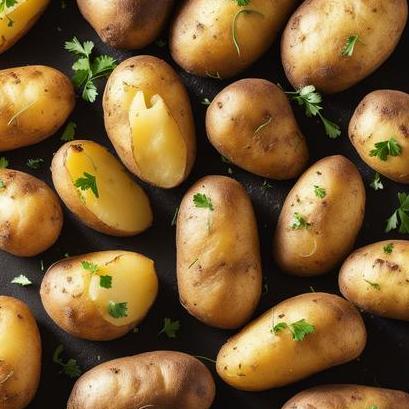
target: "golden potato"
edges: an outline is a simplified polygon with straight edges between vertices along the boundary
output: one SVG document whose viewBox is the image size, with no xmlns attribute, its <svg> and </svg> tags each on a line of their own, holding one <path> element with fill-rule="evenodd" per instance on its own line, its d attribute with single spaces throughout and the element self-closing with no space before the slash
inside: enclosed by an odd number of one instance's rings
<svg viewBox="0 0 409 409">
<path fill-rule="evenodd" d="M 366 331 L 362 318 L 354 306 L 342 298 L 335 295 L 323 293 L 308 293 L 285 300 L 271 309 L 249 324 L 224 344 L 218 354 L 216 368 L 219 375 L 225 382 L 237 389 L 249 391 L 260 391 L 284 386 L 331 367 L 345 363 L 358 357 L 364 349 L 366 342 Z"/>
<path fill-rule="evenodd" d="M 279 217 L 274 237 L 273 250 L 275 259 L 281 269 L 291 274 L 302 276 L 311 276 L 326 273 L 335 267 L 348 253 L 352 247 L 363 221 L 365 209 L 365 189 L 359 172 L 351 161 L 341 155 L 334 155 L 323 159 L 315 163 L 301 176 L 288 195 L 285 201 Z"/>
<path fill-rule="evenodd" d="M 70 80 L 61 72 L 52 68 L 44 66 L 28 66 L 1 70 L 0 73 L 0 151 L 6 151 L 38 143 L 52 135 L 62 126 L 74 108 L 75 102 L 74 90 Z"/>
<path fill-rule="evenodd" d="M 215 385 L 209 370 L 197 359 L 184 353 L 169 351 L 155 351 L 110 361 L 97 366 L 84 374 L 75 384 L 68 402 L 67 409 L 118 409 L 141 408 L 209 409 L 214 399 L 215 393 Z"/>
<path fill-rule="evenodd" d="M 185 88 L 180 79 L 175 72 L 167 63 L 160 59 L 152 56 L 136 56 L 121 63 L 110 76 L 105 90 L 103 102 L 105 123 L 107 133 L 119 156 L 127 168 L 133 173 L 148 183 L 165 188 L 172 188 L 183 182 L 190 172 L 195 158 L 196 145 L 193 118 L 189 98 Z"/>
<path fill-rule="evenodd" d="M 86 225 L 100 232 L 115 236 L 130 236 L 140 233 L 149 227 L 152 222 L 152 213 L 149 200 L 144 191 L 134 182 L 120 163 L 106 148 L 92 141 L 76 140 L 65 144 L 58 150 L 53 159 L 51 168 L 54 185 L 61 198 L 70 210 Z"/>
<path fill-rule="evenodd" d="M 378 0 L 312 0 L 303 2 L 290 19 L 283 33 L 281 47 L 282 63 L 288 79 L 295 89 L 312 84 L 318 89 L 326 93 L 333 93 L 342 91 L 356 84 L 377 69 L 392 53 L 397 45 L 406 24 L 408 12 L 407 0 L 382 1 Z"/>
<path fill-rule="evenodd" d="M 400 91 L 390 90 L 377 90 L 367 95 L 358 106 L 349 124 L 349 136 L 353 145 L 362 159 L 369 166 L 383 175 L 399 183 L 409 183 L 409 94 Z M 393 146 L 387 146 L 390 142 Z"/>
<path fill-rule="evenodd" d="M 308 149 L 304 138 L 297 124 L 287 98 L 283 91 L 271 82 L 261 79 L 251 79 L 240 80 L 223 89 L 215 98 L 207 110 L 206 119 L 206 127 L 209 140 L 219 153 L 236 165 L 248 171 L 264 177 L 281 180 L 294 178 L 300 174 L 307 164 L 308 158 Z"/>
</svg>

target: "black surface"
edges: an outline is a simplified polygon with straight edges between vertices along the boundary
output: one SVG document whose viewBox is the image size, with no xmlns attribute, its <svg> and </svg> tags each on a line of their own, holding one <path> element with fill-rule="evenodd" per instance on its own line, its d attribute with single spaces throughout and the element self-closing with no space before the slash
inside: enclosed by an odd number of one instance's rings
<svg viewBox="0 0 409 409">
<path fill-rule="evenodd" d="M 67 356 L 76 358 L 84 371 L 101 362 L 120 357 L 158 349 L 176 350 L 214 358 L 220 346 L 233 332 L 213 329 L 202 324 L 186 313 L 179 303 L 176 287 L 175 268 L 175 228 L 170 225 L 175 209 L 187 188 L 200 177 L 210 174 L 227 175 L 230 166 L 234 178 L 243 183 L 250 195 L 256 211 L 262 248 L 264 273 L 269 290 L 262 298 L 256 316 L 281 300 L 310 290 L 310 286 L 319 291 L 338 292 L 336 271 L 321 277 L 312 279 L 299 279 L 281 274 L 273 263 L 271 255 L 272 233 L 285 196 L 294 182 L 270 182 L 273 188 L 265 191 L 262 179 L 222 162 L 220 156 L 209 144 L 204 131 L 205 107 L 200 104 L 204 97 L 212 99 L 218 91 L 231 82 L 196 78 L 181 71 L 171 60 L 167 47 L 161 48 L 154 45 L 140 52 L 119 52 L 108 48 L 101 43 L 94 32 L 82 18 L 73 0 L 66 2 L 68 7 L 62 10 L 60 1 L 53 0 L 51 6 L 30 33 L 9 51 L 0 56 L 0 68 L 34 64 L 51 65 L 70 75 L 73 57 L 63 50 L 63 43 L 76 35 L 83 41 L 89 39 L 95 41 L 97 52 L 111 54 L 122 60 L 135 54 L 152 54 L 163 58 L 174 66 L 180 73 L 190 93 L 197 129 L 198 157 L 189 179 L 180 188 L 166 191 L 144 185 L 150 197 L 154 210 L 154 225 L 146 232 L 134 238 L 124 239 L 109 237 L 95 232 L 80 224 L 65 208 L 65 220 L 62 234 L 57 243 L 43 255 L 29 259 L 17 258 L 4 253 L 0 255 L 0 276 L 1 294 L 11 295 L 26 301 L 34 312 L 40 327 L 43 346 L 43 368 L 39 391 L 29 409 L 64 408 L 74 381 L 58 374 L 59 369 L 52 361 L 52 353 L 59 343 L 65 344 Z M 154 308 L 140 327 L 139 334 L 131 333 L 121 339 L 106 343 L 89 342 L 73 338 L 62 331 L 48 318 L 41 304 L 38 292 L 43 274 L 39 260 L 43 260 L 46 268 L 67 252 L 71 255 L 106 249 L 126 249 L 138 251 L 154 259 L 160 279 L 160 293 Z M 397 202 L 396 192 L 408 191 L 407 187 L 384 179 L 384 191 L 375 192 L 368 187 L 374 172 L 358 158 L 347 137 L 347 124 L 355 107 L 368 92 L 376 89 L 389 88 L 409 92 L 407 57 L 409 53 L 409 35 L 407 27 L 400 44 L 390 59 L 374 74 L 352 89 L 325 99 L 325 115 L 340 124 L 343 132 L 339 139 L 331 140 L 326 137 L 319 122 L 305 118 L 301 109 L 294 107 L 300 125 L 308 141 L 312 163 L 325 156 L 338 153 L 344 154 L 356 164 L 365 180 L 368 196 L 365 220 L 356 247 L 383 239 L 408 238 L 397 234 L 384 234 L 384 221 L 393 211 Z M 331 369 L 291 386 L 264 393 L 246 393 L 237 391 L 224 384 L 215 373 L 213 364 L 207 364 L 214 374 L 217 385 L 217 396 L 213 408 L 279 409 L 284 402 L 297 392 L 311 386 L 328 383 L 356 383 L 409 390 L 409 324 L 364 314 L 369 336 L 367 348 L 360 359 L 346 365 Z M 61 144 L 60 132 L 43 143 L 6 154 L 12 168 L 29 172 L 51 184 L 49 165 L 53 154 Z M 92 139 L 112 148 L 104 129 L 100 97 L 95 104 L 88 104 L 79 99 L 71 119 L 78 123 L 77 138 Z M 265 78 L 289 88 L 281 67 L 278 40 L 273 48 L 249 70 L 239 78 L 254 77 Z M 182 327 L 174 341 L 158 334 L 164 317 L 181 320 Z M 35 282 L 33 286 L 25 288 L 10 284 L 11 278 L 23 273 Z M 42 170 L 34 171 L 24 166 L 27 158 L 45 158 L 46 164 Z"/>
</svg>

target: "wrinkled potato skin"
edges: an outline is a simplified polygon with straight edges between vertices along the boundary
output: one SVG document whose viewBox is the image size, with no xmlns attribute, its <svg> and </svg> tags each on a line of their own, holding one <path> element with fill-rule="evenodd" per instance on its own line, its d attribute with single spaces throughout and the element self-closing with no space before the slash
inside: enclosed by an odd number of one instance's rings
<svg viewBox="0 0 409 409">
<path fill-rule="evenodd" d="M 77 0 L 78 5 L 83 16 L 91 25 L 105 43 L 114 48 L 135 49 L 143 48 L 155 40 L 159 35 L 173 6 L 174 0 L 118 0 L 114 1 L 110 0 Z"/>
<path fill-rule="evenodd" d="M 361 176 L 353 163 L 341 155 L 327 157 L 315 163 L 301 176 L 286 198 L 279 217 L 274 237 L 273 250 L 275 259 L 281 269 L 291 274 L 302 276 L 311 276 L 326 273 L 335 267 L 348 253 L 351 249 L 362 224 L 365 211 L 365 190 Z M 294 215 L 298 211 L 311 226 L 307 228 L 293 229 Z M 322 199 L 316 196 L 314 189 L 315 184 L 326 189 L 326 196 Z"/>
<path fill-rule="evenodd" d="M 409 183 L 409 94 L 400 91 L 390 90 L 377 90 L 367 95 L 358 106 L 349 124 L 349 136 L 351 141 L 361 158 L 369 166 L 381 174 L 399 183 Z M 403 149 L 399 156 L 388 156 L 386 161 L 383 161 L 378 158 L 370 156 L 370 151 L 375 148 L 375 143 L 384 141 L 393 137 Z"/>
<path fill-rule="evenodd" d="M 281 180 L 294 178 L 300 174 L 307 164 L 308 158 L 308 149 L 304 138 L 298 126 L 287 98 L 283 91 L 271 82 L 261 79 L 245 79 L 236 82 L 227 87 L 217 95 L 207 110 L 206 121 L 207 134 L 210 141 L 219 152 L 233 163 L 248 171 L 263 177 Z M 258 131 L 259 127 L 268 124 Z"/>
<path fill-rule="evenodd" d="M 282 37 L 281 50 L 283 67 L 290 83 L 297 89 L 311 84 L 321 91 L 327 93 L 334 93 L 342 91 L 356 84 L 373 72 L 388 59 L 397 45 L 406 24 L 408 12 L 407 0 L 307 0 L 297 9 L 290 19 Z M 358 35 L 362 42 L 357 42 L 354 48 L 352 56 L 343 56 L 342 51 L 348 38 L 353 35 Z"/>
<path fill-rule="evenodd" d="M 285 386 L 328 368 L 348 362 L 358 357 L 366 346 L 366 331 L 362 318 L 353 305 L 342 298 L 335 295 L 323 293 L 308 293 L 285 300 L 271 309 L 249 324 L 224 344 L 218 354 L 216 368 L 219 375 L 225 382 L 237 389 L 248 391 L 260 391 Z M 271 331 L 272 327 L 280 322 L 292 323 L 304 319 L 315 327 L 315 331 L 305 336 L 303 341 L 294 341 L 289 330 L 284 330 L 274 335 Z"/>
<path fill-rule="evenodd" d="M 132 409 L 136 408 L 191 409 L 209 409 L 215 397 L 215 385 L 209 370 L 197 359 L 184 353 L 167 351 L 155 351 L 118 359 L 101 364 L 85 373 L 75 384 L 68 402 L 67 409 Z M 100 393 L 89 393 L 96 390 Z"/>
<path fill-rule="evenodd" d="M 256 61 L 272 44 L 278 32 L 288 16 L 297 4 L 297 0 L 252 0 L 247 7 L 239 7 L 236 1 L 226 0 L 191 0 L 184 3 L 176 16 L 171 31 L 169 44 L 172 57 L 187 72 L 204 77 L 218 75 L 223 78 L 227 78 L 239 73 Z M 241 15 L 237 18 L 236 27 L 237 38 L 240 49 L 240 57 L 233 41 L 232 27 L 235 15 L 242 9 L 256 10 L 264 15 L 264 18 L 254 13 Z"/>
<path fill-rule="evenodd" d="M 236 328 L 248 321 L 257 306 L 261 294 L 262 274 L 257 226 L 251 202 L 244 188 L 236 180 L 223 176 L 207 176 L 194 184 L 183 198 L 179 211 L 177 222 L 177 272 L 179 295 L 182 305 L 194 316 L 208 325 L 220 328 Z M 212 202 L 215 211 L 196 207 L 192 199 L 196 193 L 204 193 Z"/>
</svg>

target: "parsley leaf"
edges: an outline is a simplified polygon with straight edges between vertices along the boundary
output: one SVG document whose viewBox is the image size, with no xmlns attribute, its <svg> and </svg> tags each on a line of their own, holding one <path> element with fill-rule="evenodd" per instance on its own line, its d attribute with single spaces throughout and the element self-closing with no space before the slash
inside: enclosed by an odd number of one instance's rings
<svg viewBox="0 0 409 409">
<path fill-rule="evenodd" d="M 294 220 L 293 224 L 291 226 L 292 229 L 295 230 L 305 229 L 311 226 L 311 223 L 307 222 L 306 220 L 300 213 L 296 212 L 295 212 L 293 216 Z"/>
<path fill-rule="evenodd" d="M 74 122 L 71 121 L 67 123 L 67 124 L 60 139 L 65 142 L 71 141 L 75 139 L 75 134 L 77 126 L 78 125 Z"/>
<path fill-rule="evenodd" d="M 384 188 L 384 187 L 379 174 L 377 171 L 374 176 L 373 180 L 370 185 L 370 187 L 376 191 L 381 190 Z"/>
<path fill-rule="evenodd" d="M 353 54 L 354 49 L 357 42 L 360 41 L 359 35 L 357 34 L 356 34 L 348 37 L 343 48 L 342 47 L 341 55 L 344 56 L 351 57 Z"/>
<path fill-rule="evenodd" d="M 378 291 L 382 290 L 381 289 L 381 288 L 380 284 L 364 279 L 364 281 L 370 285 L 370 286 Z"/>
<path fill-rule="evenodd" d="M 323 199 L 326 195 L 326 189 L 316 185 L 314 187 L 314 192 L 317 197 Z"/>
<path fill-rule="evenodd" d="M 78 378 L 81 374 L 81 370 L 78 365 L 76 360 L 71 358 L 66 362 L 62 361 L 61 355 L 64 350 L 64 346 L 63 345 L 59 345 L 54 352 L 53 357 L 53 362 L 61 366 L 62 368 L 61 372 L 59 373 L 63 373 L 66 375 L 71 378 Z"/>
<path fill-rule="evenodd" d="M 83 269 L 88 271 L 92 274 L 96 274 L 99 269 L 98 265 L 88 261 L 83 261 L 82 260 L 81 265 Z"/>
<path fill-rule="evenodd" d="M 389 254 L 391 254 L 393 250 L 394 246 L 394 244 L 393 243 L 389 243 L 389 244 L 383 247 L 384 253 Z"/>
<path fill-rule="evenodd" d="M 271 331 L 275 334 L 288 328 L 292 334 L 292 339 L 298 342 L 304 340 L 305 336 L 314 332 L 315 331 L 315 327 L 304 319 L 298 321 L 290 324 L 284 323 L 286 322 L 281 322 L 275 325 Z"/>
<path fill-rule="evenodd" d="M 108 275 L 101 275 L 100 278 L 100 287 L 105 288 L 107 289 L 112 288 L 112 276 Z"/>
<path fill-rule="evenodd" d="M 249 5 L 250 1 L 251 0 L 233 0 L 236 1 L 237 5 L 240 6 L 240 7 Z"/>
<path fill-rule="evenodd" d="M 27 166 L 32 169 L 39 169 L 43 166 L 44 162 L 44 159 L 40 158 L 35 158 L 37 159 L 28 159 L 26 163 Z"/>
<path fill-rule="evenodd" d="M 127 317 L 128 315 L 128 303 L 126 302 L 116 303 L 112 301 L 110 301 L 108 305 L 108 313 L 114 318 L 118 318 Z"/>
<path fill-rule="evenodd" d="M 400 155 L 402 151 L 402 148 L 394 138 L 390 138 L 389 140 L 376 143 L 375 144 L 375 148 L 371 150 L 369 154 L 371 158 L 372 157 L 378 157 L 380 160 L 385 161 L 387 160 L 388 156 L 393 156 L 395 157 Z"/>
<path fill-rule="evenodd" d="M 385 231 L 387 233 L 399 227 L 399 233 L 409 233 L 409 215 L 408 217 L 409 209 L 409 194 L 403 193 L 398 193 L 398 198 L 400 203 L 400 207 L 394 211 L 394 212 L 387 220 Z M 398 224 L 400 220 L 400 225 Z"/>
<path fill-rule="evenodd" d="M 0 180 L 0 189 L 4 189 L 6 186 L 5 182 L 1 179 Z"/>
<path fill-rule="evenodd" d="M 97 185 L 96 181 L 96 177 L 86 172 L 83 173 L 84 177 L 80 178 L 79 178 L 74 182 L 74 186 L 84 191 L 90 189 L 92 191 L 96 198 L 99 198 L 99 194 Z"/>
<path fill-rule="evenodd" d="M 180 321 L 173 321 L 169 318 L 165 318 L 162 330 L 160 331 L 158 335 L 160 335 L 164 332 L 166 334 L 168 338 L 176 338 L 176 332 L 180 329 L 181 325 L 180 326 Z"/>
<path fill-rule="evenodd" d="M 8 27 L 12 27 L 14 23 L 14 21 L 5 13 L 7 13 L 7 9 L 10 8 L 14 7 L 18 2 L 17 0 L 0 0 L 0 13 L 3 13 L 4 11 L 5 16 L 8 21 Z"/>
<path fill-rule="evenodd" d="M 9 161 L 3 156 L 1 157 L 0 158 L 0 168 L 7 168 L 9 165 Z"/>
<path fill-rule="evenodd" d="M 215 210 L 214 209 L 212 202 L 210 197 L 208 197 L 204 194 L 200 193 L 198 193 L 194 195 L 193 200 L 195 207 L 200 208 L 207 208 L 211 211 Z"/>
<path fill-rule="evenodd" d="M 23 286 L 28 286 L 32 284 L 32 283 L 26 276 L 21 274 L 17 277 L 13 278 L 14 279 L 10 282 L 13 284 L 17 284 Z"/>
</svg>

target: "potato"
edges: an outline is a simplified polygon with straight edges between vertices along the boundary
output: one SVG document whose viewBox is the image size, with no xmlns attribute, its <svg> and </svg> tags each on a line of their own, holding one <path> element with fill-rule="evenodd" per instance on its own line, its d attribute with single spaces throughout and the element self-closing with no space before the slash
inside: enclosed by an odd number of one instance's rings
<svg viewBox="0 0 409 409">
<path fill-rule="evenodd" d="M 61 72 L 52 68 L 44 66 L 28 66 L 1 70 L 0 73 L 0 151 L 6 151 L 38 143 L 52 135 L 62 126 L 74 108 L 75 102 L 74 90 L 70 80 Z M 23 5 L 31 2 L 27 0 Z"/>
<path fill-rule="evenodd" d="M 2 168 L 0 172 L 0 249 L 17 256 L 28 257 L 38 255 L 53 245 L 59 236 L 63 225 L 63 213 L 57 195 L 42 181 L 28 174 L 14 170 Z"/>
<path fill-rule="evenodd" d="M 256 221 L 251 202 L 244 188 L 236 180 L 222 176 L 206 176 L 194 184 L 185 195 L 181 203 L 177 220 L 177 276 L 180 301 L 190 314 L 210 326 L 221 328 L 236 328 L 248 321 L 260 300 L 262 280 L 262 270 Z"/>
<path fill-rule="evenodd" d="M 360 175 L 353 163 L 343 156 L 337 155 L 327 157 L 315 163 L 301 176 L 288 195 L 286 199 L 279 217 L 274 237 L 273 250 L 275 259 L 281 269 L 291 274 L 302 276 L 312 276 L 328 272 L 344 259 L 352 247 L 363 221 L 365 209 L 365 189 Z"/>
<path fill-rule="evenodd" d="M 52 265 L 48 270 L 43 279 L 40 292 L 44 308 L 57 325 L 75 337 L 98 341 L 115 339 L 124 335 L 140 323 L 145 317 L 155 300 L 158 290 L 158 281 L 153 261 L 140 254 L 126 251 L 116 250 L 114 251 L 102 251 L 64 259 Z"/>
<path fill-rule="evenodd" d="M 251 78 L 238 81 L 228 86 L 217 95 L 207 110 L 206 121 L 207 136 L 217 151 L 236 165 L 248 171 L 264 177 L 281 180 L 294 178 L 300 174 L 307 164 L 308 158 L 308 149 L 304 138 L 297 124 L 287 98 L 283 91 L 271 82 L 261 79 L 255 79 Z"/>
<path fill-rule="evenodd" d="M 27 305 L 16 298 L 4 296 L 0 296 L 0 400 L 2 409 L 22 409 L 26 407 L 33 398 L 37 390 L 40 379 L 41 365 L 41 345 L 40 334 L 35 319 Z"/>
<path fill-rule="evenodd" d="M 97 231 L 114 236 L 130 236 L 140 233 L 149 227 L 152 222 L 152 213 L 149 200 L 144 191 L 134 182 L 120 163 L 110 154 L 106 148 L 92 141 L 76 140 L 65 144 L 58 150 L 53 159 L 51 168 L 53 181 L 56 189 L 61 198 L 67 206 L 83 223 Z"/>
<path fill-rule="evenodd" d="M 83 16 L 91 25 L 105 43 L 114 48 L 137 49 L 145 47 L 156 39 L 159 35 L 166 21 L 174 2 L 173 0 L 122 0 L 118 1 L 106 0 L 77 0 L 78 5 Z M 97 14 L 94 10 L 98 10 Z"/>
<path fill-rule="evenodd" d="M 209 371 L 201 362 L 189 355 L 183 353 L 170 351 L 155 351 L 109 361 L 98 366 L 85 373 L 75 384 L 68 402 L 67 409 L 105 409 L 152 408 L 207 409 L 211 407 L 215 394 L 215 384 Z"/>
<path fill-rule="evenodd" d="M 349 126 L 349 136 L 353 145 L 362 159 L 369 166 L 383 175 L 399 183 L 409 183 L 409 94 L 403 92 L 391 90 L 377 90 L 367 95 L 360 103 L 351 119 Z M 399 147 L 395 157 L 386 151 L 386 156 L 381 157 L 374 152 L 377 148 L 376 144 L 390 141 L 392 138 Z"/>
<path fill-rule="evenodd" d="M 50 0 L 17 0 L 12 7 L 8 7 L 6 2 L 4 11 L 0 15 L 0 54 L 4 52 L 14 45 L 17 41 L 27 33 L 43 13 L 48 5 Z"/>
<path fill-rule="evenodd" d="M 171 188 L 180 184 L 189 174 L 195 158 L 196 145 L 193 118 L 189 98 L 185 89 L 180 79 L 175 72 L 167 63 L 160 59 L 152 56 L 136 56 L 121 63 L 110 76 L 105 90 L 103 102 L 105 123 L 107 133 L 120 158 L 130 171 L 145 181 L 154 185 L 165 188 Z"/>
<path fill-rule="evenodd" d="M 331 367 L 345 363 L 358 357 L 364 349 L 366 342 L 366 331 L 362 318 L 354 306 L 342 298 L 335 295 L 323 293 L 308 293 L 285 300 L 271 309 L 249 324 L 236 335 L 229 339 L 219 352 L 216 367 L 218 373 L 225 382 L 237 389 L 249 391 L 260 391 L 284 386 Z M 300 333 L 301 325 L 310 327 L 309 331 Z"/>
<path fill-rule="evenodd" d="M 325 409 L 373 409 L 377 408 L 382 409 L 405 409 L 409 407 L 409 394 L 400 391 L 371 387 L 356 385 L 327 385 L 313 388 L 304 391 L 296 395 L 284 405 L 282 409 L 310 409 L 314 408 Z"/>
<path fill-rule="evenodd" d="M 281 47 L 282 63 L 288 79 L 295 89 L 311 84 L 325 93 L 334 93 L 342 91 L 356 84 L 373 72 L 388 59 L 397 45 L 406 24 L 408 12 L 407 0 L 393 0 L 389 1 L 375 0 L 312 0 L 303 2 L 290 19 L 283 33 Z"/>
<path fill-rule="evenodd" d="M 272 44 L 279 30 L 297 3 L 297 0 L 266 1 L 262 0 L 252 0 L 248 6 L 240 7 L 237 0 L 191 0 L 183 3 L 171 29 L 169 44 L 172 57 L 184 70 L 195 75 L 222 78 L 230 77 L 244 70 L 257 60 Z"/>
</svg>

